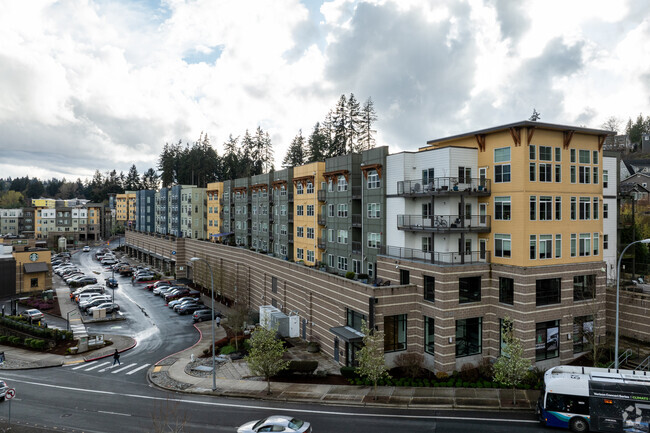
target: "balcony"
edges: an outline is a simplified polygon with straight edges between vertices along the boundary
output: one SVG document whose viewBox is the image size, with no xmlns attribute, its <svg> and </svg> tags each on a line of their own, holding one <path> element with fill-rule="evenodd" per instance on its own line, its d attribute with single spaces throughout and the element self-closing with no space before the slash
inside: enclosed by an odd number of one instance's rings
<svg viewBox="0 0 650 433">
<path fill-rule="evenodd" d="M 351 193 L 352 199 L 361 199 L 362 197 L 362 190 L 361 186 L 352 186 L 351 189 Z"/>
<path fill-rule="evenodd" d="M 397 215 L 397 228 L 400 230 L 419 232 L 423 231 L 428 232 L 438 232 L 442 233 L 455 232 L 463 232 L 486 233 L 490 231 L 490 216 L 484 215 L 469 215 L 462 218 L 458 215 L 437 215 L 429 217 L 424 217 L 420 215 Z"/>
<path fill-rule="evenodd" d="M 327 245 L 327 239 L 324 237 L 320 237 L 322 238 L 318 238 L 318 242 L 317 245 L 319 249 L 326 249 Z"/>
<path fill-rule="evenodd" d="M 326 190 L 322 189 L 319 189 L 317 192 L 317 200 L 321 202 L 325 202 L 326 200 Z"/>
<path fill-rule="evenodd" d="M 429 179 L 425 183 L 422 179 L 397 181 L 397 195 L 405 197 L 422 197 L 434 195 L 448 196 L 449 195 L 461 195 L 459 194 L 478 196 L 490 196 L 490 191 L 491 181 L 488 179 L 475 178 L 465 179 L 457 177 L 438 177 L 433 179 Z"/>
<path fill-rule="evenodd" d="M 426 252 L 419 249 L 391 246 L 382 246 L 380 254 L 391 257 L 438 265 L 460 265 L 486 263 L 490 263 L 490 251 L 469 251 L 464 254 L 456 252 Z"/>
<path fill-rule="evenodd" d="M 325 226 L 326 226 L 327 220 L 326 216 L 322 214 L 319 214 L 317 219 L 318 225 Z"/>
<path fill-rule="evenodd" d="M 294 237 L 295 236 L 291 233 L 292 234 L 288 234 L 288 241 L 289 243 L 293 243 Z"/>
<path fill-rule="evenodd" d="M 361 214 L 352 214 L 351 217 L 352 223 L 352 227 L 357 228 L 361 228 L 362 226 L 362 218 Z"/>
<path fill-rule="evenodd" d="M 362 250 L 362 247 L 361 242 L 357 241 L 352 241 L 351 244 L 351 249 L 353 254 L 361 254 Z"/>
</svg>

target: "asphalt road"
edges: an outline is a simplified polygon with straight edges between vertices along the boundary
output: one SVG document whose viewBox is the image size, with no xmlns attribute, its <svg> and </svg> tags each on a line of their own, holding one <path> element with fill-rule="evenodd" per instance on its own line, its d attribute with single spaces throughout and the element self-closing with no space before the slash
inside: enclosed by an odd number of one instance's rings
<svg viewBox="0 0 650 433">
<path fill-rule="evenodd" d="M 47 369 L 5 372 L 3 377 L 16 391 L 16 398 L 0 404 L 0 426 L 8 424 L 9 408 L 14 431 L 22 431 L 115 432 L 233 432 L 244 422 L 277 413 L 289 414 L 311 422 L 315 432 L 387 433 L 392 432 L 540 432 L 549 430 L 540 426 L 531 413 L 415 410 L 411 409 L 363 408 L 231 399 L 167 392 L 153 387 L 146 381 L 146 370 L 160 359 L 194 344 L 199 337 L 188 316 L 179 316 L 163 305 L 165 301 L 143 289 L 141 284 L 131 284 L 130 278 L 117 276 L 120 284 L 114 295 L 126 320 L 119 322 L 89 325 L 90 332 L 128 335 L 137 339 L 137 347 L 121 355 L 121 366 L 113 366 L 110 358 L 102 362 Z M 76 253 L 73 258 L 89 273 L 94 272 L 100 281 L 110 276 L 92 257 L 92 253 Z M 169 425 L 183 428 L 170 430 Z"/>
</svg>

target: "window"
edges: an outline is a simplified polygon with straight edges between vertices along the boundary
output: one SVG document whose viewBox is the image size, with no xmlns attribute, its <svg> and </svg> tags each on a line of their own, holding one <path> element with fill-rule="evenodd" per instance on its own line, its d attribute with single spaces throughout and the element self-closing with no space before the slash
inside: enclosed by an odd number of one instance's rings
<svg viewBox="0 0 650 433">
<path fill-rule="evenodd" d="M 511 220 L 511 200 L 510 196 L 505 196 L 503 197 L 495 197 L 495 220 Z"/>
<path fill-rule="evenodd" d="M 306 193 L 309 194 L 313 194 L 314 192 L 314 188 L 313 183 L 308 181 L 307 184 Z"/>
<path fill-rule="evenodd" d="M 348 269 L 348 261 L 347 257 L 338 256 L 338 269 L 343 271 L 347 271 Z"/>
<path fill-rule="evenodd" d="M 476 276 L 474 277 L 467 277 L 459 278 L 459 303 L 477 302 L 481 300 L 481 276 Z"/>
<path fill-rule="evenodd" d="M 507 147 L 503 148 L 498 148 L 494 150 L 494 162 L 497 163 L 509 162 L 510 160 L 510 147 Z"/>
<path fill-rule="evenodd" d="M 552 176 L 553 176 L 552 169 L 552 164 L 540 163 L 539 166 L 539 181 L 542 182 L 551 182 L 553 181 Z"/>
<path fill-rule="evenodd" d="M 511 305 L 515 304 L 514 303 L 514 280 L 511 278 L 499 277 L 499 302 Z"/>
<path fill-rule="evenodd" d="M 380 218 L 381 212 L 381 204 L 379 203 L 368 203 L 367 206 L 367 217 L 370 218 Z"/>
<path fill-rule="evenodd" d="M 494 163 L 500 165 L 495 165 L 495 182 L 501 183 L 502 182 L 510 182 L 511 178 L 510 173 L 510 147 L 506 147 L 504 148 L 499 148 L 494 150 Z M 501 164 L 503 163 L 509 163 L 507 164 Z"/>
<path fill-rule="evenodd" d="M 504 340 L 504 336 L 509 332 L 513 332 L 513 328 L 514 326 L 512 321 L 508 322 L 505 322 L 504 319 L 499 319 L 500 338 L 499 351 L 500 355 L 505 355 L 505 349 L 508 347 Z"/>
<path fill-rule="evenodd" d="M 304 206 L 302 205 L 297 205 L 296 208 L 296 215 L 299 216 L 303 216 L 304 214 Z"/>
<path fill-rule="evenodd" d="M 299 237 L 304 237 L 304 227 L 301 226 L 297 226 L 296 229 L 296 236 Z"/>
<path fill-rule="evenodd" d="M 31 278 L 30 280 L 30 284 L 31 288 L 35 288 L 39 287 L 39 283 L 38 278 Z"/>
<path fill-rule="evenodd" d="M 314 262 L 315 255 L 313 250 L 307 250 L 307 261 L 310 262 Z"/>
<path fill-rule="evenodd" d="M 593 316 L 590 315 L 586 316 L 574 317 L 573 326 L 573 353 L 579 353 L 591 350 L 594 339 Z"/>
<path fill-rule="evenodd" d="M 362 322 L 365 321 L 367 322 L 367 316 L 350 309 L 346 309 L 346 326 L 350 327 L 360 332 L 362 326 Z"/>
<path fill-rule="evenodd" d="M 368 262 L 367 265 L 368 271 L 368 275 L 370 278 L 374 278 L 374 263 Z"/>
<path fill-rule="evenodd" d="M 531 160 L 535 160 L 536 158 L 536 148 L 534 145 L 530 145 L 529 148 L 529 159 Z"/>
<path fill-rule="evenodd" d="M 595 256 L 599 255 L 599 233 L 593 233 L 593 255 Z"/>
<path fill-rule="evenodd" d="M 548 221 L 552 220 L 553 212 L 552 206 L 553 204 L 551 196 L 540 196 L 539 211 L 539 221 Z"/>
<path fill-rule="evenodd" d="M 495 257 L 511 258 L 511 234 L 495 234 Z"/>
<path fill-rule="evenodd" d="M 599 159 L 598 161 L 599 156 L 598 151 L 592 151 L 592 163 L 596 165 L 597 164 L 599 163 Z"/>
<path fill-rule="evenodd" d="M 608 218 L 608 205 L 607 203 L 603 203 L 603 218 L 606 219 Z"/>
<path fill-rule="evenodd" d="M 334 190 L 333 186 L 333 182 L 331 178 L 328 182 L 328 192 L 333 192 Z"/>
<path fill-rule="evenodd" d="M 430 168 L 422 170 L 422 179 L 423 185 L 427 185 L 429 183 L 434 181 L 434 170 L 433 168 Z"/>
<path fill-rule="evenodd" d="M 337 242 L 341 244 L 347 244 L 348 235 L 348 231 L 346 230 L 338 230 L 337 237 Z"/>
<path fill-rule="evenodd" d="M 470 356 L 471 355 L 480 354 L 482 350 L 482 317 L 474 318 L 458 320 L 456 322 L 456 357 Z"/>
<path fill-rule="evenodd" d="M 536 324 L 536 340 L 535 344 L 536 354 L 535 360 L 537 361 L 559 357 L 559 322 L 556 320 Z"/>
<path fill-rule="evenodd" d="M 296 186 L 296 191 L 298 195 L 302 195 L 304 192 L 302 183 L 298 182 Z"/>
<path fill-rule="evenodd" d="M 571 149 L 570 152 L 570 161 L 571 163 L 575 163 L 576 161 L 576 151 L 575 149 Z"/>
<path fill-rule="evenodd" d="M 572 220 L 576 220 L 577 216 L 577 198 L 575 197 L 571 197 L 570 210 L 571 221 Z"/>
<path fill-rule="evenodd" d="M 334 256 L 331 254 L 329 254 L 328 257 L 328 266 L 333 268 L 334 266 Z"/>
<path fill-rule="evenodd" d="M 367 238 L 367 246 L 370 248 L 379 248 L 381 244 L 381 234 L 379 233 L 368 233 Z"/>
<path fill-rule="evenodd" d="M 536 179 L 536 163 L 529 163 L 529 181 L 534 182 Z"/>
<path fill-rule="evenodd" d="M 296 255 L 297 259 L 302 260 L 304 259 L 304 249 L 300 248 L 297 248 Z"/>
<path fill-rule="evenodd" d="M 421 240 L 422 251 L 425 252 L 431 252 L 432 250 L 432 239 L 428 237 L 422 237 Z"/>
<path fill-rule="evenodd" d="M 337 188 L 338 192 L 348 191 L 348 183 L 345 177 L 346 176 L 340 175 L 338 177 Z"/>
<path fill-rule="evenodd" d="M 471 168 L 469 167 L 459 167 L 458 170 L 458 182 L 461 183 L 471 183 Z"/>
<path fill-rule="evenodd" d="M 328 232 L 328 242 L 334 242 L 334 229 L 328 229 L 327 234 Z"/>
<path fill-rule="evenodd" d="M 588 256 L 590 255 L 591 245 L 590 247 L 591 235 L 588 233 L 581 233 L 579 236 L 579 255 L 582 256 Z"/>
<path fill-rule="evenodd" d="M 590 210 L 591 210 L 590 198 L 588 197 L 580 197 L 580 201 L 579 216 L 580 220 L 587 220 L 591 219 L 591 214 Z"/>
<path fill-rule="evenodd" d="M 536 219 L 536 196 L 530 196 L 529 202 L 530 206 L 530 210 L 529 215 L 531 221 L 537 220 Z"/>
<path fill-rule="evenodd" d="M 608 186 L 608 170 L 603 170 L 603 188 L 607 188 Z"/>
<path fill-rule="evenodd" d="M 557 162 L 561 162 L 561 148 L 557 147 L 555 149 L 555 161 Z"/>
<path fill-rule="evenodd" d="M 598 184 L 599 179 L 598 174 L 599 174 L 598 171 L 599 170 L 598 167 L 593 167 L 593 171 L 592 169 L 593 175 L 593 184 Z"/>
<path fill-rule="evenodd" d="M 561 258 L 562 246 L 562 238 L 561 234 L 556 234 L 555 241 L 555 257 L 557 258 Z"/>
<path fill-rule="evenodd" d="M 530 235 L 529 249 L 530 253 L 529 254 L 529 258 L 532 260 L 536 259 L 536 235 Z"/>
<path fill-rule="evenodd" d="M 380 179 L 377 170 L 372 170 L 368 171 L 367 178 L 367 189 L 375 189 L 380 187 Z"/>
<path fill-rule="evenodd" d="M 579 150 L 579 163 L 582 164 L 589 164 L 590 162 L 590 155 L 588 150 Z"/>
<path fill-rule="evenodd" d="M 560 183 L 561 181 L 561 165 L 557 164 L 555 166 L 555 181 L 556 183 Z"/>
<path fill-rule="evenodd" d="M 596 275 L 581 275 L 579 276 L 573 276 L 573 297 L 574 301 L 578 301 L 590 299 L 594 299 L 596 290 Z"/>
<path fill-rule="evenodd" d="M 592 169 L 588 166 L 579 166 L 579 172 L 578 170 L 579 176 L 578 175 L 579 181 L 579 183 L 583 184 L 587 184 L 590 183 L 590 169 Z"/>
<path fill-rule="evenodd" d="M 410 274 L 409 270 L 404 269 L 400 269 L 400 285 L 405 285 L 410 284 Z"/>
<path fill-rule="evenodd" d="M 426 300 L 431 302 L 435 302 L 435 278 L 431 276 L 423 275 L 424 298 Z"/>
<path fill-rule="evenodd" d="M 388 316 L 384 316 L 384 333 L 385 337 L 384 342 L 384 351 L 387 352 L 406 350 L 406 334 L 407 317 L 404 313 L 400 315 Z"/>
<path fill-rule="evenodd" d="M 343 218 L 347 218 L 348 216 L 348 204 L 338 204 L 338 214 L 337 212 L 338 217 Z"/>
<path fill-rule="evenodd" d="M 549 259 L 553 258 L 553 235 L 539 235 L 539 259 Z"/>
<path fill-rule="evenodd" d="M 425 334 L 424 344 L 425 352 L 434 355 L 435 341 L 435 336 L 434 319 L 430 317 L 424 316 L 424 320 Z"/>
<path fill-rule="evenodd" d="M 609 239 L 608 238 L 608 234 L 604 234 L 603 239 L 603 249 L 606 250 L 608 249 L 608 243 Z"/>
<path fill-rule="evenodd" d="M 595 220 L 599 219 L 599 199 L 598 197 L 594 197 L 593 200 L 593 219 Z"/>
<path fill-rule="evenodd" d="M 576 234 L 571 234 L 570 246 L 571 252 L 571 257 L 576 257 L 577 241 L 577 239 Z"/>
<path fill-rule="evenodd" d="M 287 226 L 285 225 L 281 225 L 280 234 L 283 235 L 287 235 L 288 231 L 287 233 Z"/>
<path fill-rule="evenodd" d="M 307 216 L 314 216 L 314 205 L 307 205 Z"/>
<path fill-rule="evenodd" d="M 552 161 L 552 152 L 553 148 L 549 146 L 539 146 L 539 160 L 542 161 Z"/>
<path fill-rule="evenodd" d="M 571 183 L 576 183 L 576 166 L 571 166 L 570 169 L 570 173 Z"/>
<path fill-rule="evenodd" d="M 314 239 L 314 228 L 310 227 L 307 227 L 307 238 L 310 239 Z"/>
<path fill-rule="evenodd" d="M 334 205 L 335 204 L 328 204 L 328 215 L 329 217 L 333 217 L 335 216 Z"/>
<path fill-rule="evenodd" d="M 536 306 L 542 306 L 560 303 L 561 293 L 560 295 L 561 285 L 561 278 L 551 278 L 549 279 L 542 279 L 536 280 Z"/>
<path fill-rule="evenodd" d="M 556 196 L 555 199 L 555 219 L 557 220 L 561 220 L 562 218 L 562 197 L 560 196 Z"/>
</svg>

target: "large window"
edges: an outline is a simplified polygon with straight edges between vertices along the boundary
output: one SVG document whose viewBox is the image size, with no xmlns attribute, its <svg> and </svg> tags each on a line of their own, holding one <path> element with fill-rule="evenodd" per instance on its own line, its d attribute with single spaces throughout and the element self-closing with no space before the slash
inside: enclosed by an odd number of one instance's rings
<svg viewBox="0 0 650 433">
<path fill-rule="evenodd" d="M 552 161 L 552 150 L 553 148 L 549 146 L 539 146 L 539 160 L 542 161 Z"/>
<path fill-rule="evenodd" d="M 553 256 L 553 236 L 549 234 L 550 235 L 539 235 L 539 259 L 551 259 Z"/>
<path fill-rule="evenodd" d="M 424 320 L 425 334 L 424 344 L 425 352 L 434 355 L 435 340 L 435 336 L 434 319 L 430 317 L 424 316 Z"/>
<path fill-rule="evenodd" d="M 346 313 L 347 318 L 346 322 L 346 326 L 350 327 L 356 330 L 360 331 L 362 326 L 362 321 L 367 321 L 367 316 L 350 309 L 346 309 Z"/>
<path fill-rule="evenodd" d="M 549 279 L 540 279 L 536 281 L 536 306 L 542 306 L 560 303 L 561 297 L 561 278 L 551 278 Z"/>
<path fill-rule="evenodd" d="M 593 299 L 595 295 L 596 289 L 596 275 L 582 275 L 578 276 L 573 276 L 573 284 L 574 300 L 577 301 L 589 299 Z"/>
<path fill-rule="evenodd" d="M 422 179 L 423 185 L 427 185 L 429 183 L 434 181 L 434 170 L 433 168 L 430 168 L 422 170 Z"/>
<path fill-rule="evenodd" d="M 514 280 L 511 278 L 499 277 L 499 302 L 511 305 L 515 304 L 514 303 Z"/>
<path fill-rule="evenodd" d="M 374 170 L 369 170 L 367 174 L 367 189 L 372 189 L 379 188 L 380 186 L 380 179 L 377 170 L 372 169 Z"/>
<path fill-rule="evenodd" d="M 346 230 L 338 230 L 337 235 L 337 242 L 341 244 L 347 244 L 348 236 L 348 231 Z"/>
<path fill-rule="evenodd" d="M 407 314 L 400 314 L 402 315 L 386 316 L 384 318 L 384 333 L 385 337 L 384 342 L 384 351 L 387 352 L 406 350 L 406 344 Z"/>
<path fill-rule="evenodd" d="M 510 196 L 505 196 L 503 197 L 495 197 L 495 220 L 511 220 L 511 200 Z"/>
<path fill-rule="evenodd" d="M 406 285 L 410 284 L 410 274 L 409 270 L 404 269 L 400 269 L 400 285 Z"/>
<path fill-rule="evenodd" d="M 541 182 L 551 182 L 553 181 L 552 176 L 553 176 L 552 169 L 552 164 L 548 163 L 539 163 L 539 176 L 538 180 Z"/>
<path fill-rule="evenodd" d="M 583 233 L 579 234 L 579 255 L 582 256 L 589 256 L 591 253 L 591 235 L 588 233 Z"/>
<path fill-rule="evenodd" d="M 495 257 L 511 258 L 511 234 L 495 234 Z"/>
<path fill-rule="evenodd" d="M 306 193 L 309 194 L 313 194 L 314 192 L 314 187 L 312 182 L 308 181 L 307 184 L 306 189 Z"/>
<path fill-rule="evenodd" d="M 504 182 L 510 182 L 511 178 L 510 171 L 510 147 L 506 147 L 504 148 L 499 148 L 494 150 L 495 176 L 495 182 L 499 183 Z"/>
<path fill-rule="evenodd" d="M 423 277 L 424 295 L 424 299 L 431 302 L 435 302 L 435 278 L 431 276 L 424 275 Z"/>
<path fill-rule="evenodd" d="M 481 276 L 476 276 L 474 277 L 467 277 L 459 278 L 459 303 L 477 302 L 481 300 Z"/>
<path fill-rule="evenodd" d="M 348 211 L 349 209 L 348 204 L 338 204 L 337 209 L 338 207 L 338 217 L 343 218 L 347 218 L 348 216 Z"/>
<path fill-rule="evenodd" d="M 296 215 L 299 216 L 303 216 L 304 214 L 304 206 L 302 205 L 297 205 L 296 208 Z"/>
<path fill-rule="evenodd" d="M 346 176 L 340 175 L 339 174 L 337 186 L 337 190 L 340 192 L 347 191 L 348 189 L 348 183 L 345 177 Z"/>
<path fill-rule="evenodd" d="M 456 357 L 470 356 L 471 355 L 480 354 L 482 350 L 482 317 L 477 318 L 463 319 L 456 321 Z"/>
<path fill-rule="evenodd" d="M 338 256 L 338 269 L 342 271 L 347 271 L 348 269 L 348 258 L 346 257 Z"/>
<path fill-rule="evenodd" d="M 547 221 L 552 220 L 553 211 L 552 206 L 552 196 L 540 196 L 539 201 L 539 221 Z"/>
<path fill-rule="evenodd" d="M 576 353 L 584 352 L 590 350 L 594 341 L 594 326 L 593 315 L 586 316 L 574 317 L 573 328 L 573 352 Z"/>
<path fill-rule="evenodd" d="M 314 205 L 307 205 L 307 216 L 314 216 Z"/>
<path fill-rule="evenodd" d="M 580 197 L 579 214 L 579 219 L 582 220 L 587 220 L 591 219 L 591 199 L 588 197 Z"/>
<path fill-rule="evenodd" d="M 296 228 L 296 236 L 299 237 L 304 237 L 304 227 L 300 226 L 299 226 L 297 227 Z"/>
<path fill-rule="evenodd" d="M 379 248 L 381 245 L 381 233 L 368 233 L 367 236 L 367 246 L 370 248 Z"/>
<path fill-rule="evenodd" d="M 536 352 L 536 361 L 544 360 L 547 359 L 559 357 L 559 322 L 556 320 L 536 324 L 536 340 L 535 344 Z"/>
<path fill-rule="evenodd" d="M 367 217 L 370 218 L 380 218 L 381 212 L 381 204 L 379 203 L 368 203 L 367 206 Z"/>
</svg>

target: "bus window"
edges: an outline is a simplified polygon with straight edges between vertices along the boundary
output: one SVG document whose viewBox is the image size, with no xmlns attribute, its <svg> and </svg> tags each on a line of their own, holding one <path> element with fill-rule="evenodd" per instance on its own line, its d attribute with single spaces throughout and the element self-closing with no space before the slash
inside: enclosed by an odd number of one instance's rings
<svg viewBox="0 0 650 433">
<path fill-rule="evenodd" d="M 563 394 L 549 393 L 547 395 L 546 410 L 583 415 L 589 415 L 589 410 L 588 397 L 567 395 Z"/>
</svg>

